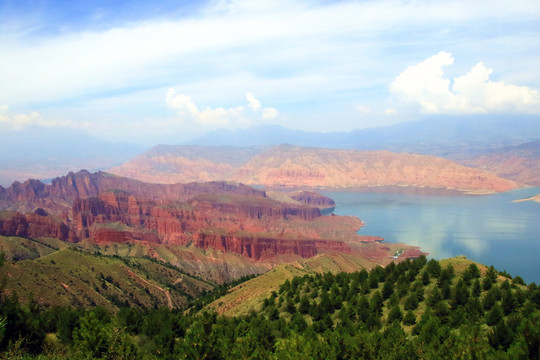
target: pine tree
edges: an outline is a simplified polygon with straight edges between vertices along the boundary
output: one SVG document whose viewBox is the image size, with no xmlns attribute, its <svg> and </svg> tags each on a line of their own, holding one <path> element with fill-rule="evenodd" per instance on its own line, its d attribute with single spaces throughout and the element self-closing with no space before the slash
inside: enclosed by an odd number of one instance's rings
<svg viewBox="0 0 540 360">
<path fill-rule="evenodd" d="M 456 285 L 453 292 L 452 303 L 452 309 L 456 309 L 466 304 L 469 298 L 470 294 L 467 286 L 464 280 L 460 279 Z"/>
<path fill-rule="evenodd" d="M 371 311 L 378 314 L 379 316 L 382 312 L 383 302 L 384 301 L 379 291 L 375 291 L 370 300 L 370 305 L 369 307 Z"/>
<path fill-rule="evenodd" d="M 387 299 L 393 294 L 394 290 L 392 283 L 388 281 L 386 281 L 383 286 L 382 293 L 383 299 Z"/>
<path fill-rule="evenodd" d="M 487 271 L 484 278 L 483 279 L 483 289 L 487 291 L 488 290 L 492 287 L 492 285 L 496 283 L 497 277 L 498 276 L 497 272 L 493 266 L 490 266 Z"/>
<path fill-rule="evenodd" d="M 438 287 L 434 287 L 431 292 L 430 296 L 428 297 L 426 301 L 427 305 L 432 306 L 433 306 L 443 299 L 442 295 Z"/>
<path fill-rule="evenodd" d="M 418 299 L 415 293 L 411 293 L 405 300 L 404 305 L 404 309 L 407 310 L 415 310 L 418 306 Z"/>
<path fill-rule="evenodd" d="M 426 271 L 428 272 L 431 277 L 437 278 L 440 276 L 441 272 L 441 267 L 438 261 L 432 259 L 428 261 L 426 265 Z"/>
<path fill-rule="evenodd" d="M 503 311 L 499 304 L 495 304 L 492 308 L 486 315 L 486 321 L 487 325 L 492 326 L 496 325 L 497 324 L 501 321 L 503 320 Z"/>
<path fill-rule="evenodd" d="M 408 310 L 410 311 L 407 311 L 403 319 L 403 323 L 406 325 L 414 325 L 416 322 L 416 317 L 413 312 L 414 311 Z"/>
<path fill-rule="evenodd" d="M 485 312 L 491 309 L 495 304 L 497 300 L 496 298 L 495 291 L 494 292 L 492 287 L 484 296 L 482 302 L 482 304 Z"/>
<path fill-rule="evenodd" d="M 502 297 L 502 299 L 501 306 L 505 315 L 508 315 L 514 311 L 516 306 L 516 300 L 511 290 L 506 290 L 508 291 L 505 291 Z"/>
<path fill-rule="evenodd" d="M 310 307 L 310 302 L 306 295 L 303 295 L 300 299 L 298 312 L 299 310 L 300 314 L 302 314 L 304 315 L 309 313 Z"/>
<path fill-rule="evenodd" d="M 430 277 L 429 273 L 426 268 L 422 273 L 422 278 L 421 276 L 422 284 L 424 285 L 428 285 L 430 281 Z"/>
<path fill-rule="evenodd" d="M 473 283 L 472 294 L 473 297 L 479 298 L 482 292 L 482 288 L 481 287 L 480 282 L 477 278 Z"/>
<path fill-rule="evenodd" d="M 400 323 L 403 318 L 403 315 L 398 305 L 396 305 L 391 308 L 391 309 L 388 316 L 388 323 L 392 323 L 395 322 Z"/>
</svg>

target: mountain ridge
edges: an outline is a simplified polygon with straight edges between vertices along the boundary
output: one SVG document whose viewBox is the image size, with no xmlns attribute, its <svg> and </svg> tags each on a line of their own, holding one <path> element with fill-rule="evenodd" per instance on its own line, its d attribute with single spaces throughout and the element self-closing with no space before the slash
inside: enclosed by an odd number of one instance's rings
<svg viewBox="0 0 540 360">
<path fill-rule="evenodd" d="M 165 148 L 155 148 L 122 165 L 108 170 L 115 174 L 151 182 L 166 183 L 207 180 L 232 180 L 237 182 L 268 187 L 288 188 L 303 187 L 336 188 L 352 188 L 364 186 L 408 186 L 426 188 L 445 188 L 468 192 L 491 192 L 504 191 L 518 187 L 513 182 L 499 178 L 492 174 L 458 164 L 450 160 L 426 155 L 394 153 L 385 150 L 369 151 L 328 149 L 301 147 L 286 144 L 270 147 L 245 148 L 233 147 L 172 146 Z M 234 157 L 235 152 L 241 153 L 243 158 L 252 155 L 243 165 L 219 162 L 228 157 Z M 220 149 L 220 160 L 214 160 L 210 155 Z M 229 151 L 227 157 L 222 154 Z"/>
</svg>

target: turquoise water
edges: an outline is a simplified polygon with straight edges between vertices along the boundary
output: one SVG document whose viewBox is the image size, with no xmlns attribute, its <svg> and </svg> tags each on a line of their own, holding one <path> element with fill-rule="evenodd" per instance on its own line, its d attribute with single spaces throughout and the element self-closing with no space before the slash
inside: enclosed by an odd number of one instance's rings
<svg viewBox="0 0 540 360">
<path fill-rule="evenodd" d="M 366 225 L 358 232 L 362 234 L 383 236 L 387 242 L 401 242 L 412 245 L 420 246 L 423 251 L 429 252 L 430 256 L 437 259 L 460 255 L 487 265 L 493 265 L 499 270 L 505 270 L 513 276 L 519 275 L 526 281 L 540 283 L 540 203 L 531 201 L 513 202 L 513 200 L 530 197 L 540 193 L 540 188 L 525 188 L 504 193 L 489 195 L 461 195 L 451 196 L 429 195 L 414 195 L 402 193 L 378 192 L 323 192 L 336 201 L 335 213 L 339 215 L 354 215 L 363 220 Z"/>
</svg>

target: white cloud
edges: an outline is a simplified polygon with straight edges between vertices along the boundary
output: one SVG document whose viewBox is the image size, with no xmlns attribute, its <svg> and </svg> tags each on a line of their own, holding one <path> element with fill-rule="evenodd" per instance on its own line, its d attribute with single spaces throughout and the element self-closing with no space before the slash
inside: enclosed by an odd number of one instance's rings
<svg viewBox="0 0 540 360">
<path fill-rule="evenodd" d="M 253 94 L 254 93 L 248 92 L 246 95 L 246 99 L 248 100 L 249 104 L 248 106 L 255 112 L 259 111 L 261 107 L 261 104 L 259 100 L 257 100 Z"/>
<path fill-rule="evenodd" d="M 275 118 L 279 116 L 279 112 L 277 109 L 273 108 L 264 108 L 262 112 L 262 115 L 264 119 L 271 119 Z"/>
<path fill-rule="evenodd" d="M 34 111 L 27 113 L 13 114 L 9 112 L 9 107 L 6 105 L 0 105 L 0 122 L 1 128 L 11 130 L 23 130 L 29 127 L 35 126 L 46 127 L 62 127 L 83 129 L 91 126 L 86 122 L 79 123 L 69 120 L 48 119 L 44 119 L 39 113 Z"/>
<path fill-rule="evenodd" d="M 397 109 L 389 108 L 384 111 L 384 113 L 387 115 L 397 115 L 398 113 Z"/>
<path fill-rule="evenodd" d="M 367 114 L 371 112 L 371 111 L 370 107 L 363 105 L 355 105 L 355 108 L 358 113 L 363 114 Z"/>
<path fill-rule="evenodd" d="M 261 103 L 250 91 L 245 95 L 248 102 L 247 107 L 251 109 L 251 114 L 246 114 L 246 106 L 240 106 L 226 109 L 222 107 L 214 108 L 207 107 L 206 109 L 200 111 L 195 103 L 191 100 L 191 96 L 182 94 L 177 95 L 174 89 L 169 89 L 166 96 L 166 104 L 171 108 L 175 109 L 183 120 L 193 121 L 205 125 L 247 124 L 253 123 L 251 115 L 258 117 L 262 116 L 263 119 L 269 119 L 277 117 L 279 114 L 278 110 L 271 108 L 263 108 L 261 112 Z"/>
<path fill-rule="evenodd" d="M 390 85 L 390 91 L 399 98 L 405 102 L 418 104 L 422 112 L 427 113 L 476 113 L 509 112 L 540 113 L 540 95 L 539 91 L 527 87 L 507 84 L 503 81 L 491 81 L 490 76 L 494 70 L 486 68 L 482 62 L 478 63 L 465 75 L 454 78 L 453 82 L 444 76 L 443 67 L 454 64 L 454 59 L 450 53 L 441 52 L 415 65 L 410 66 L 401 73 Z"/>
</svg>

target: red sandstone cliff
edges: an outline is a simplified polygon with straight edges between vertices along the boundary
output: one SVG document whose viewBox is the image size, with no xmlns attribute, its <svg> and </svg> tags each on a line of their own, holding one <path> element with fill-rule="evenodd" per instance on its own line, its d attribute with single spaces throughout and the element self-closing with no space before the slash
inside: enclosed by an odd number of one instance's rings
<svg viewBox="0 0 540 360">
<path fill-rule="evenodd" d="M 194 236 L 194 245 L 205 249 L 210 248 L 221 250 L 225 252 L 233 252 L 257 260 L 261 260 L 270 259 L 278 255 L 297 255 L 304 258 L 312 257 L 319 253 L 324 252 L 336 251 L 344 253 L 350 253 L 351 249 L 345 242 L 332 240 L 323 240 L 305 239 L 301 240 L 295 239 L 285 239 L 268 237 L 223 235 L 199 233 Z"/>
<path fill-rule="evenodd" d="M 316 206 L 320 208 L 332 208 L 336 205 L 334 200 L 328 197 L 313 191 L 299 191 L 291 194 L 290 195 L 291 198 L 303 204 L 311 205 L 312 206 Z"/>
<path fill-rule="evenodd" d="M 281 221 L 288 224 L 289 230 L 293 229 L 295 222 L 307 223 L 321 216 L 318 208 L 281 203 L 271 199 L 232 194 L 199 194 L 186 203 L 167 203 L 141 199 L 120 191 L 110 191 L 101 194 L 97 197 L 77 198 L 74 202 L 72 210 L 74 226 L 81 238 L 91 238 L 98 242 L 124 242 L 136 240 L 141 241 L 174 243 L 183 245 L 190 243 L 205 249 L 209 247 L 227 252 L 233 252 L 257 260 L 270 258 L 277 255 L 297 255 L 301 257 L 310 257 L 322 251 L 335 250 L 346 252 L 351 250 L 343 241 L 320 239 L 318 235 L 313 238 L 289 238 L 291 233 L 285 237 L 277 232 L 269 232 L 265 224 Z M 347 228 L 352 232 L 356 230 L 347 224 Z M 218 228 L 221 235 L 212 234 Z M 280 228 L 283 235 L 285 228 Z"/>
<path fill-rule="evenodd" d="M 267 197 L 265 192 L 246 185 L 223 182 L 194 183 L 182 184 L 152 184 L 113 175 L 103 172 L 90 173 L 85 170 L 75 173 L 71 172 L 65 176 L 53 179 L 50 185 L 44 184 L 37 180 L 29 180 L 23 183 L 16 182 L 7 188 L 0 187 L 0 210 L 14 210 L 24 212 L 30 212 L 39 207 L 53 212 L 68 211 L 76 198 L 96 197 L 100 193 L 111 190 L 120 191 L 152 200 L 186 201 L 195 195 L 203 193 L 229 193 L 257 197 Z"/>
<path fill-rule="evenodd" d="M 53 180 L 52 185 L 45 185 L 37 181 L 28 181 L 0 191 L 0 203 L 4 208 L 33 209 L 33 212 L 0 211 L 0 235 L 13 235 L 32 238 L 53 237 L 66 241 L 76 242 L 86 238 L 98 244 L 134 242 L 172 246 L 193 246 L 241 255 L 250 261 L 272 261 L 282 259 L 304 258 L 327 252 L 353 253 L 362 256 L 363 244 L 377 242 L 382 238 L 361 236 L 355 232 L 364 224 L 355 217 L 321 216 L 320 208 L 334 206 L 334 200 L 311 191 L 302 191 L 286 195 L 290 201 L 283 202 L 271 198 L 263 191 L 244 185 L 219 182 L 164 185 L 150 184 L 100 173 L 91 174 L 83 171 Z M 384 246 L 376 244 L 370 247 L 385 254 Z M 47 205 L 47 209 L 35 208 L 41 204 Z M 69 210 L 64 210 L 71 199 Z"/>
<path fill-rule="evenodd" d="M 16 212 L 4 212 L 0 213 L 0 235 L 9 236 L 16 236 L 28 238 L 48 237 L 61 239 L 59 240 L 74 242 L 78 240 L 75 232 L 71 229 L 61 220 L 51 217 L 43 209 L 38 209 L 35 213 L 23 214 Z"/>
</svg>

